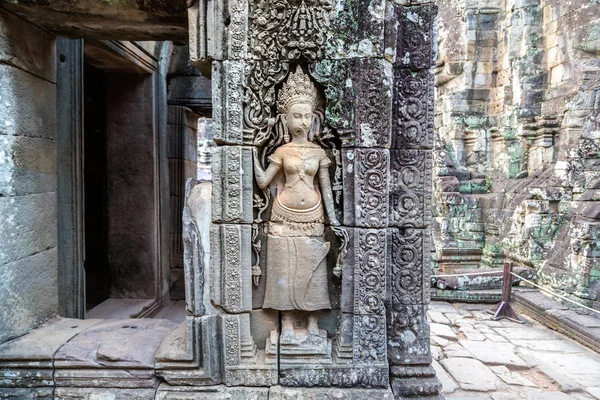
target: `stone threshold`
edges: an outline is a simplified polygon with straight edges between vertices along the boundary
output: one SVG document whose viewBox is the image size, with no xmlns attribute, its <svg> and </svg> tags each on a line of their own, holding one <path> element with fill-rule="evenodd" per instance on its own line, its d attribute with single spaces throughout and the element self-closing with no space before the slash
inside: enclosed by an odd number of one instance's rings
<svg viewBox="0 0 600 400">
<path fill-rule="evenodd" d="M 151 315 L 156 309 L 159 303 L 154 299 L 137 299 L 115 298 L 110 298 L 86 312 L 86 319 L 118 319 L 143 318 Z"/>
<path fill-rule="evenodd" d="M 513 304 L 518 311 L 531 317 L 544 325 L 565 335 L 583 345 L 597 352 L 600 352 L 600 317 L 593 314 L 582 309 L 575 309 L 565 305 L 536 289 L 537 290 L 523 290 L 513 291 Z"/>
</svg>

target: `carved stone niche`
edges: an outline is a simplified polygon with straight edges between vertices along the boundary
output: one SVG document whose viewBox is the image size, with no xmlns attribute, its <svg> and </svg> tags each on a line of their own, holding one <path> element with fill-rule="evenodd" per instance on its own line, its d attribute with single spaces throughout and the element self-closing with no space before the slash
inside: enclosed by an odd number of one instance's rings
<svg viewBox="0 0 600 400">
<path fill-rule="evenodd" d="M 433 126 L 433 64 L 435 36 L 435 7 L 425 1 L 413 6 L 401 2 L 343 0 L 339 8 L 328 0 L 220 1 L 199 1 L 190 11 L 190 26 L 204 18 L 215 17 L 197 32 L 194 53 L 199 60 L 212 58 L 213 130 L 216 144 L 211 201 L 210 228 L 200 228 L 199 242 L 209 250 L 203 264 L 190 261 L 190 278 L 202 276 L 205 281 L 193 289 L 202 295 L 204 309 L 197 318 L 214 318 L 216 323 L 206 321 L 206 330 L 214 335 L 213 341 L 196 340 L 220 362 L 221 375 L 212 378 L 229 386 L 268 386 L 366 388 L 376 399 L 393 392 L 396 398 L 435 399 L 440 388 L 432 370 L 426 312 L 428 301 L 428 268 Z"/>
</svg>

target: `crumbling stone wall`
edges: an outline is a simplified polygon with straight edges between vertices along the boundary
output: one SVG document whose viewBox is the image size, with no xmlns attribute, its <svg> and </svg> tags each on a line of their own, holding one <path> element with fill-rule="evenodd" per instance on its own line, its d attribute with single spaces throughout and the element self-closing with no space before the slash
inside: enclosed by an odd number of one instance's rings
<svg viewBox="0 0 600 400">
<path fill-rule="evenodd" d="M 58 310 L 57 278 L 57 265 L 56 148 L 56 109 L 46 105 L 56 97 L 55 41 L 53 36 L 12 14 L 0 10 L 0 276 L 0 343 L 26 333 Z"/>
<path fill-rule="evenodd" d="M 467 267 L 497 267 L 506 259 L 536 270 L 540 282 L 554 289 L 562 290 L 595 306 L 600 307 L 600 282 L 599 247 L 600 206 L 597 202 L 600 183 L 599 143 L 600 83 L 600 3 L 592 0 L 563 1 L 559 0 L 441 0 L 439 17 L 439 59 L 436 72 L 437 100 L 436 128 L 438 136 L 435 188 L 437 203 L 433 233 L 437 264 L 443 271 Z"/>
</svg>

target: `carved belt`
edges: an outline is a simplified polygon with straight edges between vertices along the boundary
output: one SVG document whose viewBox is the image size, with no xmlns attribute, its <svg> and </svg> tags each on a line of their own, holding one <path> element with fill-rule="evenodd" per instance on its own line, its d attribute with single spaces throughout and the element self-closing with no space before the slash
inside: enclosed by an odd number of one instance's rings
<svg viewBox="0 0 600 400">
<path fill-rule="evenodd" d="M 322 222 L 324 221 L 323 217 L 324 215 L 321 198 L 319 198 L 319 202 L 314 206 L 308 209 L 299 210 L 284 206 L 277 197 L 273 203 L 271 219 L 273 221 L 286 221 L 300 223 Z"/>
</svg>

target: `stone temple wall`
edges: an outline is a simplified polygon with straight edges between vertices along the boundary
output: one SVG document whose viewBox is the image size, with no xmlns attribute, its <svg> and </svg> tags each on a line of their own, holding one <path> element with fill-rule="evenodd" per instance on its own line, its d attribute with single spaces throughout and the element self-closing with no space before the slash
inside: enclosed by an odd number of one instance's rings
<svg viewBox="0 0 600 400">
<path fill-rule="evenodd" d="M 503 259 L 513 260 L 518 266 L 534 269 L 540 282 L 555 290 L 562 290 L 598 308 L 600 304 L 600 206 L 597 201 L 600 185 L 600 58 L 600 3 L 590 0 L 563 1 L 559 0 L 441 0 L 439 4 L 439 57 L 436 72 L 437 99 L 436 110 L 436 128 L 438 140 L 435 163 L 433 240 L 435 249 L 434 263 L 444 272 L 458 269 L 500 267 Z"/>
<path fill-rule="evenodd" d="M 56 98 L 55 40 L 53 36 L 12 14 L 0 10 L 0 274 L 0 343 L 26 333 L 58 311 L 57 266 L 57 193 L 56 107 L 46 107 L 47 100 Z M 29 37 L 16 43 L 9 38 Z"/>
</svg>

